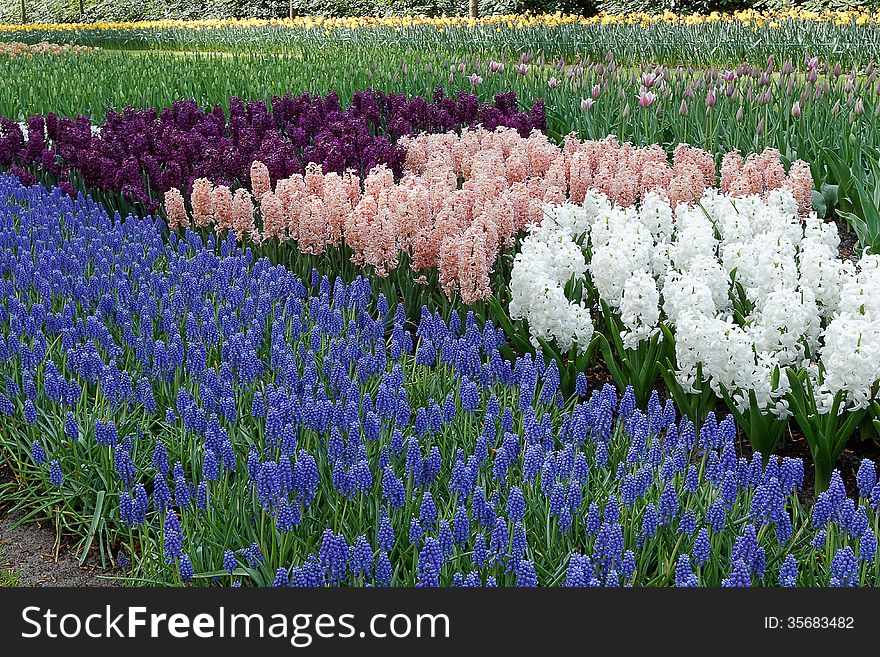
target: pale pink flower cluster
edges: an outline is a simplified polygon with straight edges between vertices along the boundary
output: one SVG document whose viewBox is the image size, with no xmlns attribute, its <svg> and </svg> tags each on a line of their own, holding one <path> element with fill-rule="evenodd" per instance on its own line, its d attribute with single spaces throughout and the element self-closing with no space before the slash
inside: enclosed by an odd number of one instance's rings
<svg viewBox="0 0 880 657">
<path fill-rule="evenodd" d="M 661 146 L 636 147 L 628 143 L 621 145 L 613 135 L 602 140 L 582 142 L 573 137 L 567 137 L 563 149 L 567 157 L 571 201 L 581 203 L 588 190 L 600 191 L 617 205 L 629 206 L 643 199 L 646 193 L 653 191 L 669 200 L 673 207 L 680 202 L 691 203 L 700 198 L 705 189 L 715 184 L 715 168 L 713 158 L 706 152 L 681 143 L 675 150 L 671 164 Z"/>
<path fill-rule="evenodd" d="M 175 230 L 182 227 L 187 229 L 190 225 L 189 218 L 186 209 L 184 199 L 180 191 L 176 188 L 172 188 L 164 194 L 164 203 L 169 230 Z"/>
<path fill-rule="evenodd" d="M 749 155 L 744 159 L 738 151 L 727 152 L 722 159 L 720 183 L 722 193 L 735 197 L 754 195 L 765 195 L 771 190 L 784 187 L 789 189 L 797 202 L 800 214 L 804 215 L 812 209 L 812 197 L 813 181 L 809 166 L 802 159 L 793 162 L 787 175 L 781 160 L 780 151 L 768 147 L 763 153 Z"/>
<path fill-rule="evenodd" d="M 212 185 L 207 179 L 201 178 L 194 182 L 191 197 L 191 202 L 193 222 L 196 227 L 204 227 L 210 224 L 213 220 Z"/>
<path fill-rule="evenodd" d="M 214 225 L 217 231 L 232 229 L 238 238 L 293 240 L 304 253 L 319 254 L 329 247 L 348 246 L 355 264 L 372 266 L 381 277 L 396 269 L 405 253 L 418 282 L 431 270 L 437 270 L 441 286 L 449 297 L 458 292 L 466 305 L 490 296 L 490 278 L 498 255 L 530 224 L 541 224 L 544 204 L 582 203 L 589 189 L 600 191 L 618 206 L 631 206 L 653 191 L 673 205 L 693 203 L 717 183 L 713 158 L 707 152 L 682 144 L 675 149 L 671 162 L 660 145 L 643 148 L 619 143 L 615 137 L 583 142 L 569 135 L 561 149 L 538 130 L 525 139 L 512 129 L 487 130 L 479 127 L 458 133 L 426 134 L 400 139 L 408 154 L 403 177 L 397 182 L 387 166 L 376 166 L 362 181 L 353 172 L 324 174 L 316 163 L 308 165 L 305 172 L 278 181 L 273 191 L 265 165 L 255 161 L 250 172 L 252 191 L 215 187 L 204 178 L 194 182 L 191 204 L 195 226 Z M 768 151 L 756 158 L 750 157 L 737 171 L 764 192 L 775 187 L 800 185 L 803 171 L 794 167 L 787 179 L 777 152 Z M 165 195 L 170 227 L 190 226 L 181 195 L 175 189 Z M 254 214 L 258 205 L 262 226 L 257 229 Z M 737 160 L 725 157 L 730 174 Z"/>
</svg>

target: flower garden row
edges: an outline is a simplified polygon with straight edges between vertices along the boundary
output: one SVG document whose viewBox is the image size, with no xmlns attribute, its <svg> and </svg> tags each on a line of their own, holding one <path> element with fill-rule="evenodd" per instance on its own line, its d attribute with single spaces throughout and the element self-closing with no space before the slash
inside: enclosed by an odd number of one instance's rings
<svg viewBox="0 0 880 657">
<path fill-rule="evenodd" d="M 333 43 L 308 47 L 315 26 L 253 26 L 292 42 L 279 53 L 124 53 L 12 45 L 0 99 L 0 171 L 0 249 L 0 445 L 17 483 L 16 504 L 54 514 L 81 550 L 120 555 L 135 582 L 280 585 L 876 585 L 879 490 L 875 464 L 863 461 L 850 499 L 835 468 L 845 445 L 880 429 L 880 211 L 872 185 L 880 185 L 876 71 L 861 58 L 821 59 L 775 46 L 767 63 L 693 68 L 604 57 L 588 63 L 558 51 L 485 50 L 454 41 L 447 49 L 382 44 L 382 31 L 500 30 L 490 23 L 377 25 L 372 36 L 346 44 L 360 55 L 336 57 Z M 805 435 L 812 454 L 809 482 L 801 460 L 772 456 L 789 427 Z M 858 261 L 840 257 L 835 211 L 856 229 Z M 586 380 L 598 357 L 618 389 Z M 523 30 L 605 28 L 534 20 Z M 856 12 L 848 26 L 816 21 L 815 34 L 860 28 Z M 224 39 L 224 24 L 184 39 Z M 128 26 L 126 34 L 152 34 L 170 26 Z M 109 98 L 137 106 L 103 113 Z M 294 88 L 312 92 L 243 101 Z M 739 453 L 738 434 L 752 442 L 748 459 Z M 48 94 L 41 75 L 64 81 Z M 140 82 L 165 64 L 156 86 Z M 364 24 L 327 28 L 363 32 Z M 705 30 L 699 21 L 675 29 Z M 672 50 L 653 61 L 677 61 Z"/>
<path fill-rule="evenodd" d="M 491 15 L 475 19 L 451 16 L 326 17 L 308 16 L 287 20 L 230 19 L 226 20 L 152 21 L 82 24 L 0 25 L 0 34 L 31 43 L 45 40 L 111 48 L 138 49 L 261 51 L 287 49 L 301 45 L 318 49 L 330 40 L 343 41 L 358 47 L 405 42 L 424 52 L 447 46 L 497 52 L 540 44 L 562 56 L 577 53 L 588 59 L 600 59 L 610 50 L 626 49 L 636 60 L 669 63 L 713 64 L 746 61 L 758 62 L 772 54 L 786 53 L 800 58 L 812 48 L 835 49 L 850 63 L 880 56 L 880 40 L 877 35 L 878 13 L 865 9 L 837 11 L 811 11 L 793 8 L 783 11 L 754 11 L 682 15 L 671 12 L 651 13 L 581 15 Z"/>
<path fill-rule="evenodd" d="M 837 474 L 813 504 L 801 504 L 805 465 L 798 458 L 737 457 L 733 416 L 694 423 L 655 393 L 641 406 L 633 389 L 591 388 L 581 372 L 570 395 L 563 392 L 557 363 L 529 354 L 508 358 L 504 331 L 453 310 L 446 319 L 424 307 L 417 317 L 375 290 L 369 278 L 331 279 L 315 272 L 306 280 L 236 244 L 234 234 L 171 233 L 166 239 L 161 219 L 112 216 L 95 201 L 0 174 L 0 262 L 3 290 L 0 419 L 6 461 L 28 486 L 18 493 L 20 503 L 54 509 L 63 529 L 118 555 L 133 582 L 284 586 L 536 586 L 871 586 L 880 583 L 877 534 L 880 494 L 875 463 L 865 460 L 859 469 L 856 494 L 849 498 Z"/>
<path fill-rule="evenodd" d="M 719 398 L 725 400 L 758 452 L 772 453 L 792 416 L 809 440 L 820 490 L 826 488 L 835 462 L 852 434 L 870 432 L 872 421 L 880 421 L 877 313 L 869 299 L 878 294 L 872 256 L 855 265 L 838 257 L 836 227 L 811 216 L 812 182 L 808 165 L 797 160 L 787 173 L 776 150 L 756 155 L 725 154 L 718 174 L 711 154 L 680 144 L 670 160 L 660 147 L 637 148 L 610 138 L 597 142 L 566 138 L 561 149 L 540 132 L 546 112 L 538 101 L 529 113 L 518 111 L 514 94 L 497 95 L 493 105 L 482 105 L 470 94 L 446 99 L 438 89 L 432 102 L 373 92 L 359 93 L 344 111 L 335 97 L 275 98 L 271 105 L 234 101 L 228 121 L 220 108 L 204 113 L 193 103 L 178 103 L 161 113 L 131 110 L 110 117 L 96 132 L 87 120 L 33 117 L 27 128 L 27 141 L 16 123 L 5 120 L 0 161 L 29 183 L 32 173 L 58 180 L 69 195 L 77 193 L 70 182 L 129 198 L 148 210 L 159 206 L 154 197 L 162 194 L 169 227 L 228 229 L 277 263 L 284 263 L 304 277 L 313 266 L 351 280 L 366 268 L 377 275 L 389 299 L 399 296 L 410 314 L 427 302 L 447 313 L 461 301 L 486 319 L 502 324 L 520 353 L 539 345 L 558 364 L 564 392 L 571 393 L 576 375 L 600 352 L 620 389 L 632 384 L 641 403 L 662 379 L 669 394 L 698 422 Z M 516 249 L 526 227 L 544 223 Z"/>
<path fill-rule="evenodd" d="M 799 158 L 809 163 L 817 190 L 826 190 L 818 210 L 822 216 L 838 211 L 847 213 L 862 245 L 880 244 L 880 212 L 873 192 L 880 187 L 880 124 L 875 66 L 869 58 L 853 65 L 819 51 L 801 56 L 772 56 L 760 63 L 732 62 L 705 67 L 688 64 L 673 66 L 632 59 L 621 47 L 590 61 L 532 48 L 484 52 L 470 48 L 420 49 L 406 42 L 373 46 L 325 44 L 319 48 L 300 46 L 282 52 L 233 53 L 91 52 L 7 58 L 0 82 L 0 114 L 24 124 L 34 115 L 87 116 L 96 127 L 105 122 L 108 107 L 136 107 L 159 112 L 183 98 L 195 98 L 200 109 L 221 106 L 227 114 L 241 112 L 234 98 L 265 101 L 269 115 L 273 99 L 296 89 L 322 96 L 338 94 L 340 105 L 348 109 L 368 87 L 390 96 L 431 99 L 439 85 L 446 97 L 455 99 L 463 88 L 484 104 L 513 91 L 524 109 L 543 101 L 550 110 L 544 116 L 546 132 L 557 143 L 574 130 L 581 139 L 600 140 L 611 134 L 640 145 L 661 144 L 670 151 L 683 142 L 717 155 L 736 149 L 745 154 L 775 147 L 787 165 Z M 376 136 L 391 133 L 391 125 L 369 126 Z M 432 128 L 412 124 L 412 131 Z M 155 84 L 140 84 L 145 79 L 157 80 Z M 174 126 L 186 133 L 190 127 Z"/>
</svg>

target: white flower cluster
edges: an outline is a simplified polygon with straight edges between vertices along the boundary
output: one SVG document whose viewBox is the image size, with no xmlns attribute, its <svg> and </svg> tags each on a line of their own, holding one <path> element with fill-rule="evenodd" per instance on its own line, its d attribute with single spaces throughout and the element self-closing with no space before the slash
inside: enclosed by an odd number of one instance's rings
<svg viewBox="0 0 880 657">
<path fill-rule="evenodd" d="M 537 346 L 537 337 L 555 341 L 562 349 L 567 350 L 576 345 L 584 348 L 592 340 L 594 329 L 590 312 L 581 299 L 569 300 L 564 292 L 567 282 L 582 279 L 587 269 L 584 252 L 576 241 L 577 237 L 586 235 L 590 225 L 578 223 L 587 217 L 582 209 L 571 204 L 557 207 L 547 206 L 551 210 L 539 226 L 530 226 L 530 235 L 524 242 L 515 259 L 510 285 L 512 296 L 509 306 L 511 317 L 528 321 L 533 343 Z"/>
<path fill-rule="evenodd" d="M 787 416 L 788 368 L 805 368 L 812 373 L 820 409 L 827 411 L 835 394 L 842 390 L 850 407 L 865 407 L 877 393 L 875 384 L 880 380 L 880 256 L 866 256 L 857 267 L 839 257 L 837 227 L 812 215 L 802 222 L 793 195 L 781 188 L 765 197 L 730 197 L 709 189 L 695 206 L 680 204 L 673 210 L 663 198 L 649 193 L 639 207 L 616 208 L 601 194 L 589 193 L 583 205 L 546 206 L 543 225 L 531 228 L 515 260 L 511 279 L 511 315 L 527 319 L 532 336 L 556 341 L 563 349 L 585 344 L 594 333 L 585 293 L 591 289 L 621 318 L 623 344 L 630 349 L 658 333 L 662 321 L 673 331 L 679 384 L 693 392 L 699 366 L 703 379 L 720 395 L 722 386 L 742 409 L 749 405 L 751 392 L 762 409 Z M 586 290 L 579 299 L 568 300 L 564 291 L 578 288 Z"/>
<path fill-rule="evenodd" d="M 860 259 L 858 272 L 847 277 L 840 290 L 836 314 L 824 330 L 822 351 L 823 381 L 816 391 L 820 411 L 828 412 L 833 403 L 834 395 L 843 390 L 847 400 L 853 407 L 862 408 L 869 404 L 873 394 L 876 399 L 878 394 L 876 383 L 880 380 L 880 255 L 869 255 Z"/>
</svg>

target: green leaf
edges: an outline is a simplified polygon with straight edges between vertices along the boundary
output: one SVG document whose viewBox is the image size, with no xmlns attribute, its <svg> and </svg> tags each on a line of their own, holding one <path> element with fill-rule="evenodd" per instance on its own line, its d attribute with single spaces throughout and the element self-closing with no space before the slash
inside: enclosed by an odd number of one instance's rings
<svg viewBox="0 0 880 657">
<path fill-rule="evenodd" d="M 839 185 L 824 183 L 821 187 L 821 193 L 829 209 L 835 209 L 839 200 Z"/>
<path fill-rule="evenodd" d="M 825 219 L 828 213 L 828 207 L 825 198 L 822 193 L 816 190 L 812 190 L 812 202 L 813 208 L 816 212 L 818 217 Z"/>
<path fill-rule="evenodd" d="M 89 532 L 85 540 L 85 544 L 79 560 L 79 565 L 82 566 L 87 558 L 90 549 L 95 537 L 103 509 L 106 492 L 102 490 L 97 492 L 95 507 L 91 520 Z"/>
</svg>

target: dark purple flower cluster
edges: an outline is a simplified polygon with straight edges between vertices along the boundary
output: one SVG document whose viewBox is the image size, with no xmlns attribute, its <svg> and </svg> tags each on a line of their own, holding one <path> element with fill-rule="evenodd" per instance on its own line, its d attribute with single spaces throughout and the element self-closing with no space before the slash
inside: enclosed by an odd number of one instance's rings
<svg viewBox="0 0 880 657">
<path fill-rule="evenodd" d="M 26 132 L 14 121 L 0 117 L 0 168 L 10 168 L 26 185 L 35 182 L 34 173 L 47 173 L 64 182 L 62 191 L 74 193 L 70 181 L 78 178 L 86 188 L 119 194 L 153 212 L 168 189 L 177 188 L 189 193 L 193 180 L 204 177 L 219 185 L 248 185 L 249 168 L 256 159 L 267 165 L 272 182 L 303 171 L 308 163 L 319 163 L 324 172 L 341 172 L 352 169 L 362 176 L 381 163 L 400 175 L 407 154 L 397 139 L 420 132 L 446 132 L 467 126 L 512 127 L 525 137 L 534 129 L 546 129 L 543 101 L 537 100 L 529 112 L 520 112 L 514 91 L 496 95 L 493 103 L 481 103 L 475 95 L 461 92 L 455 98 L 447 97 L 439 86 L 430 100 L 370 90 L 355 92 L 349 107 L 343 109 L 337 94 L 288 96 L 248 102 L 232 97 L 228 115 L 220 105 L 204 112 L 194 100 L 183 100 L 164 110 L 127 108 L 120 113 L 111 110 L 98 130 L 87 117 L 65 118 L 51 114 L 29 118 Z"/>
</svg>

